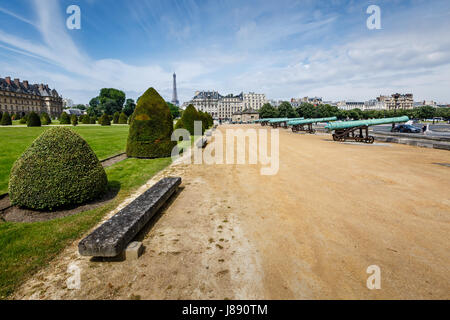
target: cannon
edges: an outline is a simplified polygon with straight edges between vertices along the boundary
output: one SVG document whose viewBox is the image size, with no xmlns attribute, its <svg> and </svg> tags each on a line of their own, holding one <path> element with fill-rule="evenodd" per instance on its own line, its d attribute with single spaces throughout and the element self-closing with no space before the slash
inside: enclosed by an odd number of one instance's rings
<svg viewBox="0 0 450 320">
<path fill-rule="evenodd" d="M 284 118 L 282 119 L 272 119 L 269 123 L 273 128 L 277 128 L 280 127 L 287 128 L 288 127 L 287 123 L 291 121 L 298 120 L 302 120 L 305 118 Z"/>
<path fill-rule="evenodd" d="M 260 122 L 262 126 L 265 126 L 270 124 L 274 121 L 279 120 L 288 120 L 288 118 L 272 118 L 268 119 L 264 119 L 256 120 Z"/>
<path fill-rule="evenodd" d="M 290 121 L 286 124 L 289 126 L 292 126 L 292 131 L 295 133 L 301 131 L 307 132 L 311 134 L 313 134 L 317 131 L 311 126 L 315 123 L 324 122 L 336 121 L 338 119 L 335 117 L 330 117 L 328 118 L 317 118 L 313 119 L 297 120 Z"/>
<path fill-rule="evenodd" d="M 409 117 L 404 116 L 402 117 L 389 118 L 368 120 L 350 121 L 338 122 L 330 123 L 324 128 L 330 131 L 334 131 L 333 136 L 333 141 L 339 141 L 343 142 L 349 140 L 353 140 L 357 142 L 361 142 L 370 144 L 374 143 L 375 140 L 373 136 L 369 136 L 369 127 L 371 126 L 385 124 L 392 124 L 401 123 L 409 121 Z"/>
</svg>

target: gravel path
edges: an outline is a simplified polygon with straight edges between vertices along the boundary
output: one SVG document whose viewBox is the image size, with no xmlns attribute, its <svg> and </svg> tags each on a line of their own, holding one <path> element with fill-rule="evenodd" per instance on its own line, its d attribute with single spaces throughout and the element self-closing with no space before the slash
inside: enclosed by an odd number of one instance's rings
<svg viewBox="0 0 450 320">
<path fill-rule="evenodd" d="M 329 135 L 302 135 L 280 130 L 280 170 L 277 176 L 261 176 L 259 165 L 197 165 L 175 164 L 159 174 L 142 188 L 141 192 L 164 176 L 182 176 L 182 189 L 174 200 L 140 237 L 147 249 L 139 261 L 109 262 L 94 262 L 77 254 L 76 243 L 66 249 L 63 254 L 17 291 L 15 299 L 307 299 L 449 299 L 450 285 L 450 173 L 449 168 L 434 163 L 450 163 L 450 152 L 393 144 L 359 145 L 332 142 Z M 74 263 L 81 268 L 82 286 L 80 290 L 67 290 L 65 282 L 68 277 L 67 267 Z M 366 268 L 376 264 L 381 268 L 382 290 L 368 290 Z"/>
</svg>

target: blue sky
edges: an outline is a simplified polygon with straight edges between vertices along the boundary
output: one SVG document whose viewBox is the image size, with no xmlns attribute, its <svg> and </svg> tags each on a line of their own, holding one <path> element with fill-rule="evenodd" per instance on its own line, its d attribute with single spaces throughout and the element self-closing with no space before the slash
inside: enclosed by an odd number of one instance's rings
<svg viewBox="0 0 450 320">
<path fill-rule="evenodd" d="M 47 83 L 65 97 L 70 98 L 77 103 L 87 103 L 104 87 L 112 87 L 124 90 L 128 97 L 136 98 L 150 86 L 155 87 L 167 101 L 171 99 L 172 73 L 176 70 L 178 78 L 179 97 L 182 102 L 190 99 L 196 90 L 218 90 L 221 94 L 248 92 L 266 93 L 270 99 L 287 99 L 306 96 L 321 96 L 326 100 L 365 100 L 396 92 L 413 92 L 416 102 L 424 99 L 450 103 L 450 0 L 388 0 L 384 1 L 346 0 L 278 0 L 274 1 L 220 0 L 206 1 L 184 0 L 83 0 L 0 0 L 0 77 L 10 76 L 35 83 Z M 81 30 L 66 29 L 66 8 L 74 3 L 81 8 Z M 366 27 L 367 7 L 373 4 L 380 6 L 382 30 L 370 30 Z"/>
</svg>

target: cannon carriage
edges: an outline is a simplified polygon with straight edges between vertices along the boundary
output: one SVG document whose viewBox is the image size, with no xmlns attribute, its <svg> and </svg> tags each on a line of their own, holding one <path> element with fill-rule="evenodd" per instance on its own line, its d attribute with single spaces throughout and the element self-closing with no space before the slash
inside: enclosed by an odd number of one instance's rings
<svg viewBox="0 0 450 320">
<path fill-rule="evenodd" d="M 406 116 L 401 117 L 378 119 L 368 120 L 352 121 L 336 122 L 328 124 L 325 128 L 330 131 L 334 131 L 333 136 L 333 140 L 336 141 L 344 142 L 348 140 L 352 140 L 357 142 L 361 142 L 370 144 L 374 144 L 375 138 L 369 135 L 369 127 L 371 126 L 385 124 L 392 124 L 401 123 L 409 121 L 409 118 Z"/>
<path fill-rule="evenodd" d="M 291 126 L 294 133 L 299 132 L 306 132 L 311 134 L 315 134 L 316 130 L 313 128 L 313 124 L 317 123 L 324 122 L 336 121 L 338 119 L 335 117 L 331 117 L 327 118 L 323 118 L 307 119 L 288 121 L 287 126 Z"/>
</svg>

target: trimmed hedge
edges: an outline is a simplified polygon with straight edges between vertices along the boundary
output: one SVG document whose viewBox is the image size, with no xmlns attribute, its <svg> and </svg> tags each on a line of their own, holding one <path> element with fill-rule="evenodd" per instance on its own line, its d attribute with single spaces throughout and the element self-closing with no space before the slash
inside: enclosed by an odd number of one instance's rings
<svg viewBox="0 0 450 320">
<path fill-rule="evenodd" d="M 99 124 L 101 124 L 103 126 L 111 126 L 111 122 L 110 118 L 107 114 L 103 114 L 99 119 Z"/>
<path fill-rule="evenodd" d="M 60 124 L 71 124 L 69 115 L 65 112 L 63 112 L 60 117 Z"/>
<path fill-rule="evenodd" d="M 8 112 L 4 112 L 6 113 L 3 113 L 0 124 L 3 126 L 8 126 L 12 125 L 12 121 L 11 117 Z"/>
<path fill-rule="evenodd" d="M 41 122 L 40 118 L 35 112 L 31 112 L 28 117 L 27 123 L 27 127 L 41 127 Z"/>
<path fill-rule="evenodd" d="M 171 136 L 173 132 L 173 117 L 167 104 L 154 88 L 149 88 L 140 98 L 133 114 L 131 120 L 127 145 L 127 154 L 129 157 L 142 158 L 159 158 L 171 156 L 173 148 L 177 145 L 177 141 L 171 141 Z"/>
<path fill-rule="evenodd" d="M 120 115 L 118 123 L 121 124 L 128 124 L 128 118 L 127 116 L 123 111 Z"/>
<path fill-rule="evenodd" d="M 36 139 L 15 163 L 11 171 L 9 185 L 9 192 L 11 204 L 37 210 L 54 209 L 66 206 L 82 204 L 95 199 L 102 195 L 107 190 L 107 176 L 99 160 L 86 141 L 68 127 L 56 127 L 46 131 Z"/>
<path fill-rule="evenodd" d="M 48 114 L 44 112 L 45 113 L 41 114 L 41 121 L 42 125 L 50 125 L 52 123 L 51 119 Z"/>
</svg>

